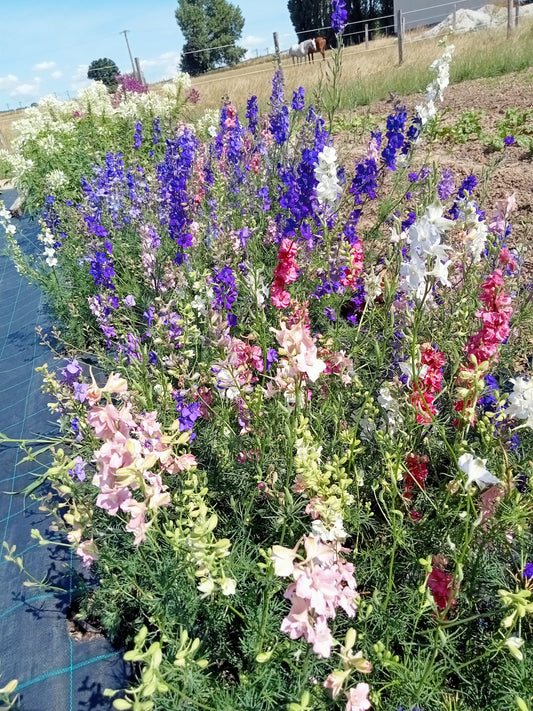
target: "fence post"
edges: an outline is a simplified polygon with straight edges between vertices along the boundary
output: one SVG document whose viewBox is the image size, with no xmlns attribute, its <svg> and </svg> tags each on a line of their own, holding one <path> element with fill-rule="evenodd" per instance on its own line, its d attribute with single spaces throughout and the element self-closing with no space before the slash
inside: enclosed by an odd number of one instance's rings
<svg viewBox="0 0 533 711">
<path fill-rule="evenodd" d="M 401 8 L 397 13 L 397 26 L 398 42 L 398 46 L 399 64 L 401 65 L 403 62 L 403 18 Z"/>
<path fill-rule="evenodd" d="M 456 4 L 454 4 L 453 7 L 453 19 L 452 23 L 453 29 L 455 32 L 457 23 L 456 20 Z"/>
<path fill-rule="evenodd" d="M 279 45 L 278 34 L 277 32 L 273 32 L 273 36 L 275 52 L 276 60 L 278 65 L 278 69 L 280 72 L 282 76 L 282 81 L 283 79 L 283 74 L 281 64 L 281 59 Z"/>
<path fill-rule="evenodd" d="M 365 23 L 364 27 L 365 39 L 365 48 L 368 49 L 369 47 L 369 28 L 368 23 Z"/>
<path fill-rule="evenodd" d="M 514 14 L 512 13 L 513 7 L 513 0 L 507 0 L 507 38 L 508 40 L 511 36 L 512 32 L 513 20 L 512 15 Z"/>
<path fill-rule="evenodd" d="M 519 19 L 519 10 L 520 2 L 519 0 L 515 0 L 515 27 L 519 26 L 518 25 Z"/>
</svg>

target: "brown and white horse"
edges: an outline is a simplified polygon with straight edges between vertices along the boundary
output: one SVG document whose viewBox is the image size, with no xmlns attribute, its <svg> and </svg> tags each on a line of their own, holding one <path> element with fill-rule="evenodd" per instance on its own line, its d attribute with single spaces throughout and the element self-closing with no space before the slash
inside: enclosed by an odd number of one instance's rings
<svg viewBox="0 0 533 711">
<path fill-rule="evenodd" d="M 327 42 L 326 38 L 322 37 L 318 37 L 314 39 L 316 50 L 311 47 L 308 48 L 308 55 L 310 60 L 314 61 L 314 53 L 317 52 L 321 54 L 325 61 L 325 51 L 327 46 Z"/>
</svg>

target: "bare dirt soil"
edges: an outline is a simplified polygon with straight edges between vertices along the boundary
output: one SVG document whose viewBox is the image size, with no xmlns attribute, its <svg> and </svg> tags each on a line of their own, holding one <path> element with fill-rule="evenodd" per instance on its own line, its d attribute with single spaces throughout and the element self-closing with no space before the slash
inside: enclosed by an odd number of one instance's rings
<svg viewBox="0 0 533 711">
<path fill-rule="evenodd" d="M 529 150 L 513 144 L 500 151 L 493 151 L 476 138 L 463 144 L 445 140 L 439 140 L 432 144 L 424 143 L 418 154 L 428 161 L 425 149 L 429 150 L 429 163 L 435 162 L 440 169 L 451 168 L 456 176 L 456 185 L 467 175 L 474 174 L 479 182 L 477 197 L 483 197 L 484 208 L 490 213 L 496 201 L 515 194 L 519 210 L 512 216 L 513 232 L 509 247 L 523 241 L 533 247 L 533 157 Z M 480 122 L 484 133 L 494 135 L 497 122 L 503 119 L 508 108 L 533 109 L 533 68 L 521 72 L 509 74 L 502 77 L 467 81 L 447 87 L 439 111 L 443 112 L 442 125 L 450 125 L 456 122 L 463 111 L 481 112 Z M 406 106 L 409 116 L 417 104 L 423 103 L 423 95 L 392 96 L 389 100 L 375 103 L 370 107 L 361 108 L 358 113 L 386 117 L 396 105 Z"/>
</svg>

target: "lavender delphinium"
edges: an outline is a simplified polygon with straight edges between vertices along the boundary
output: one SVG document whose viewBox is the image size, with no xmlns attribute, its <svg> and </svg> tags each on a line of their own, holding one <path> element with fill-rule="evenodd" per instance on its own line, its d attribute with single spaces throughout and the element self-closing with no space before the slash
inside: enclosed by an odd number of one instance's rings
<svg viewBox="0 0 533 711">
<path fill-rule="evenodd" d="M 450 169 L 443 169 L 441 179 L 437 186 L 437 191 L 439 199 L 443 202 L 451 197 L 451 196 L 455 190 L 455 185 L 453 177 L 453 171 Z"/>
</svg>

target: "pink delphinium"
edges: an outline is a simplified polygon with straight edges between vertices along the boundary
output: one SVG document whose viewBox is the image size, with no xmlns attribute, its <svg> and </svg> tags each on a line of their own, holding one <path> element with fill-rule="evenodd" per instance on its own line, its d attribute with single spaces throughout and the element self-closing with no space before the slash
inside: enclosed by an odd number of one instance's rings
<svg viewBox="0 0 533 711">
<path fill-rule="evenodd" d="M 288 307 L 291 302 L 290 294 L 284 290 L 284 286 L 295 281 L 298 276 L 298 265 L 296 262 L 297 244 L 286 237 L 282 242 L 278 252 L 278 263 L 275 268 L 273 274 L 274 278 L 270 292 L 270 298 L 275 307 L 279 309 Z"/>
<path fill-rule="evenodd" d="M 292 577 L 294 582 L 290 584 L 284 596 L 291 600 L 291 609 L 281 624 L 281 630 L 287 633 L 291 639 L 297 639 L 303 636 L 307 642 L 313 645 L 313 651 L 320 657 L 329 657 L 334 640 L 327 623 L 328 619 L 334 618 L 340 606 L 350 618 L 356 614 L 357 591 L 353 564 L 347 562 L 339 553 L 348 549 L 339 549 L 335 544 L 325 543 L 311 536 L 303 536 L 306 558 L 295 563 L 296 549 L 287 549 L 281 546 L 276 546 L 272 556 L 277 574 L 286 577 Z"/>
<path fill-rule="evenodd" d="M 434 403 L 435 395 L 441 391 L 442 387 L 442 369 L 445 363 L 445 355 L 429 344 L 422 344 L 421 349 L 420 372 L 413 386 L 413 392 L 410 398 L 412 404 L 417 414 L 417 422 L 420 424 L 430 424 L 437 413 Z"/>
<path fill-rule="evenodd" d="M 472 376 L 476 368 L 471 357 L 473 356 L 478 365 L 485 363 L 493 366 L 499 359 L 498 348 L 508 337 L 510 330 L 509 323 L 512 312 L 511 297 L 504 292 L 505 284 L 501 269 L 497 269 L 486 278 L 482 285 L 482 291 L 479 298 L 486 307 L 477 311 L 475 315 L 482 320 L 482 327 L 478 332 L 470 337 L 464 349 L 468 357 L 468 362 L 461 367 L 457 380 L 458 385 L 472 389 Z M 470 422 L 476 421 L 473 414 L 476 403 L 471 397 L 469 400 L 461 399 L 454 402 L 454 408 L 463 418 Z"/>
<path fill-rule="evenodd" d="M 361 682 L 354 687 L 353 687 L 346 692 L 347 700 L 345 711 L 366 711 L 371 708 L 371 704 L 368 698 L 368 695 L 370 690 L 369 683 Z"/>
<path fill-rule="evenodd" d="M 317 347 L 312 337 L 308 328 L 301 322 L 288 329 L 282 321 L 280 330 L 274 331 L 279 344 L 285 351 L 289 365 L 299 373 L 306 375 L 313 383 L 317 380 L 320 374 L 325 370 L 326 366 L 325 362 L 318 358 L 318 354 Z"/>
</svg>

